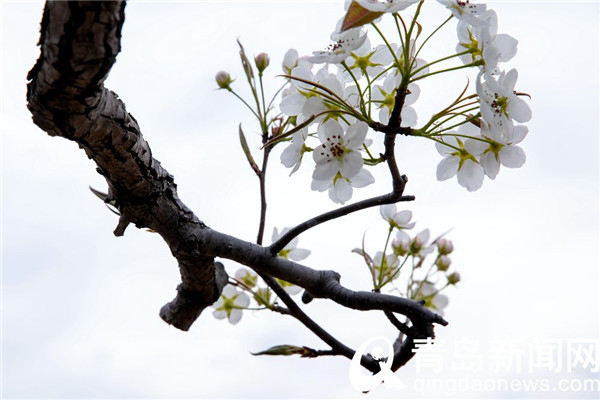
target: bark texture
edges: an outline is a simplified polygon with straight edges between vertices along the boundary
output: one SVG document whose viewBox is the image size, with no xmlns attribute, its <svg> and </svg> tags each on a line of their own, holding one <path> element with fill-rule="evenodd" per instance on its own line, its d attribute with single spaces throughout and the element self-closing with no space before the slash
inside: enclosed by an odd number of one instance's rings
<svg viewBox="0 0 600 400">
<path fill-rule="evenodd" d="M 227 279 L 224 269 L 215 267 L 214 258 L 201 252 L 193 232 L 197 228 L 201 229 L 205 226 L 179 199 L 173 178 L 152 155 L 151 149 L 141 134 L 137 121 L 127 111 L 124 104 L 115 93 L 105 88 L 103 84 L 120 50 L 121 29 L 123 25 L 125 3 L 121 1 L 101 2 L 72 2 L 58 1 L 46 3 L 41 26 L 40 57 L 28 76 L 30 80 L 27 93 L 28 107 L 32 114 L 34 123 L 51 135 L 64 137 L 77 143 L 97 165 L 97 171 L 106 178 L 108 185 L 108 202 L 115 203 L 121 215 L 115 234 L 121 236 L 130 222 L 139 227 L 148 227 L 161 234 L 178 261 L 182 278 L 176 298 L 162 309 L 160 315 L 167 322 L 186 331 L 205 307 L 216 301 Z"/>
</svg>

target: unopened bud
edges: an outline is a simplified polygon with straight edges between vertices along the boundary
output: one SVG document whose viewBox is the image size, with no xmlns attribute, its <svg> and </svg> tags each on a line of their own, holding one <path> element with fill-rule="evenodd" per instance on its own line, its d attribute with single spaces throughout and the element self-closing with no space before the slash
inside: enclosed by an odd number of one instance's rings
<svg viewBox="0 0 600 400">
<path fill-rule="evenodd" d="M 418 254 L 422 249 L 424 245 L 424 242 L 422 238 L 418 236 L 416 236 L 410 243 L 410 250 L 411 254 Z"/>
<path fill-rule="evenodd" d="M 436 241 L 438 249 L 439 254 L 442 255 L 450 254 L 454 250 L 452 241 L 444 238 L 441 238 Z"/>
<path fill-rule="evenodd" d="M 404 256 L 408 253 L 409 249 L 409 241 L 404 240 L 395 238 L 392 242 L 392 247 L 395 255 L 400 257 Z"/>
<path fill-rule="evenodd" d="M 435 264 L 437 267 L 439 271 L 447 271 L 451 263 L 451 261 L 449 257 L 445 255 L 441 255 L 437 260 Z"/>
<path fill-rule="evenodd" d="M 452 285 L 454 285 L 460 281 L 460 274 L 457 272 L 453 272 L 447 276 L 448 283 Z"/>
<path fill-rule="evenodd" d="M 229 89 L 230 85 L 233 81 L 228 73 L 224 71 L 220 71 L 216 74 L 215 79 L 220 89 Z"/>
<path fill-rule="evenodd" d="M 255 64 L 259 72 L 260 73 L 261 73 L 268 67 L 270 60 L 268 54 L 262 52 L 255 57 Z"/>
</svg>

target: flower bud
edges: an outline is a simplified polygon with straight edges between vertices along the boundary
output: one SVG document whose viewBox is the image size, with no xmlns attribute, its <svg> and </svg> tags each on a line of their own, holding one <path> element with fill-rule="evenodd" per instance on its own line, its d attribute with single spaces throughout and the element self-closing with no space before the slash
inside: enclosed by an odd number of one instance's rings
<svg viewBox="0 0 600 400">
<path fill-rule="evenodd" d="M 452 241 L 444 238 L 439 238 L 436 242 L 438 249 L 439 254 L 442 255 L 446 255 L 452 253 L 453 249 L 453 245 Z"/>
<path fill-rule="evenodd" d="M 422 238 L 418 236 L 417 236 L 410 241 L 410 246 L 409 251 L 410 249 L 411 254 L 418 254 L 423 248 L 425 243 L 424 242 Z"/>
<path fill-rule="evenodd" d="M 409 242 L 410 241 L 397 238 L 392 241 L 392 248 L 395 255 L 401 257 L 405 256 L 408 253 L 409 249 Z"/>
<path fill-rule="evenodd" d="M 448 283 L 452 285 L 454 285 L 460 281 L 460 274 L 457 272 L 453 272 L 447 276 Z"/>
<path fill-rule="evenodd" d="M 260 73 L 261 73 L 268 67 L 270 60 L 269 55 L 263 52 L 262 52 L 255 57 L 255 64 L 259 72 Z"/>
<path fill-rule="evenodd" d="M 448 270 L 449 266 L 450 266 L 451 262 L 450 258 L 446 255 L 441 255 L 437 260 L 435 264 L 437 267 L 439 271 L 444 271 Z"/>
<path fill-rule="evenodd" d="M 220 71 L 216 74 L 215 79 L 220 89 L 230 89 L 230 85 L 233 81 L 228 73 L 224 71 Z"/>
</svg>

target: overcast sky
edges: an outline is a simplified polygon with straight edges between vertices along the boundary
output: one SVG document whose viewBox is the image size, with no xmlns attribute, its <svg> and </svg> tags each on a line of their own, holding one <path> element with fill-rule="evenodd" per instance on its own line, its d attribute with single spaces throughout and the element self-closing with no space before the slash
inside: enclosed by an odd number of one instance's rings
<svg viewBox="0 0 600 400">
<path fill-rule="evenodd" d="M 526 356 L 553 342 L 562 348 L 561 372 L 547 372 L 542 368 L 493 374 L 485 369 L 468 375 L 472 382 L 504 378 L 543 379 L 580 379 L 593 376 L 589 369 L 566 372 L 567 342 L 572 339 L 599 339 L 598 212 L 598 39 L 598 2 L 488 1 L 498 14 L 500 31 L 519 39 L 519 51 L 508 67 L 519 69 L 518 90 L 531 94 L 532 119 L 528 124 L 529 134 L 523 143 L 528 162 L 519 170 L 502 169 L 496 181 L 487 180 L 479 191 L 470 194 L 454 181 L 436 182 L 435 168 L 440 159 L 431 142 L 402 139 L 397 152 L 401 170 L 410 178 L 406 191 L 418 199 L 409 205 L 419 229 L 429 228 L 435 236 L 448 230 L 454 243 L 453 265 L 463 278 L 458 287 L 447 291 L 450 301 L 445 317 L 451 325 L 435 330 L 446 346 L 444 374 L 415 372 L 415 362 L 397 374 L 409 390 L 404 394 L 380 387 L 367 396 L 356 393 L 348 383 L 348 360 L 253 357 L 252 353 L 282 343 L 324 348 L 322 343 L 294 320 L 276 315 L 247 312 L 237 326 L 214 319 L 209 310 L 185 333 L 165 324 L 158 316 L 159 308 L 174 297 L 179 278 L 176 262 L 158 235 L 130 227 L 122 238 L 112 236 L 118 219 L 86 188 L 90 185 L 104 191 L 107 185 L 76 144 L 48 136 L 33 124 L 25 103 L 26 74 L 37 58 L 42 2 L 2 2 L 1 41 L 2 157 L 2 385 L 5 398 L 229 398 L 408 397 L 419 394 L 415 383 L 448 377 L 445 388 L 427 392 L 440 398 L 451 394 L 448 385 L 467 376 L 452 368 L 454 346 L 460 339 L 476 346 L 486 362 L 494 341 L 514 344 Z M 211 228 L 252 241 L 255 237 L 259 206 L 257 180 L 246 164 L 237 141 L 237 125 L 242 123 L 255 152 L 258 146 L 256 123 L 233 97 L 215 90 L 214 74 L 223 68 L 243 82 L 236 45 L 239 37 L 250 56 L 266 50 L 271 56 L 268 89 L 277 90 L 282 56 L 292 46 L 303 55 L 324 47 L 343 10 L 343 2 L 291 1 L 267 2 L 132 2 L 127 6 L 121 51 L 105 85 L 119 95 L 138 122 L 156 157 L 175 178 L 181 199 Z M 314 229 L 300 236 L 300 246 L 313 251 L 306 265 L 341 271 L 343 284 L 356 289 L 366 289 L 369 278 L 360 258 L 349 251 L 360 246 L 364 232 L 374 252 L 386 227 L 375 208 Z M 273 227 L 291 226 L 333 206 L 325 193 L 310 192 L 311 166 L 307 163 L 294 177 L 278 163 L 279 148 L 270 167 L 268 238 Z M 374 335 L 395 336 L 381 314 L 353 313 L 317 300 L 305 308 L 311 316 L 353 348 Z M 443 99 L 454 99 L 466 80 L 463 72 L 446 81 L 423 82 L 416 108 L 423 121 Z M 591 392 L 550 393 L 517 391 L 501 394 L 468 388 L 457 395 L 469 398 L 537 397 L 594 398 Z M 455 48 L 454 22 L 442 31 L 425 55 L 444 55 Z M 374 169 L 377 184 L 355 192 L 355 200 L 389 191 L 384 168 Z M 423 28 L 431 29 L 448 14 L 437 2 L 430 1 L 424 11 Z M 238 266 L 224 262 L 231 274 Z"/>
</svg>

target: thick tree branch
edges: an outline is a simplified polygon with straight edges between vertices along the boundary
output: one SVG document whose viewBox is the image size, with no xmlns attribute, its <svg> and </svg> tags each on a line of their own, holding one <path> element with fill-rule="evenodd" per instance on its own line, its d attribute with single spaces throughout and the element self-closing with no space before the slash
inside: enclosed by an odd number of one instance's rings
<svg viewBox="0 0 600 400">
<path fill-rule="evenodd" d="M 98 166 L 98 172 L 105 177 L 109 187 L 108 200 L 116 205 L 122 217 L 115 234 L 122 235 L 128 222 L 140 227 L 150 227 L 164 238 L 179 263 L 182 279 L 176 299 L 161 310 L 161 318 L 179 328 L 186 331 L 203 309 L 216 300 L 227 280 L 224 269 L 215 267 L 213 258 L 199 251 L 196 240 L 191 232 L 204 224 L 178 199 L 174 178 L 153 158 L 149 145 L 143 138 L 136 120 L 130 115 L 117 95 L 104 87 L 103 83 L 120 49 L 121 30 L 124 20 L 124 2 L 48 2 L 45 7 L 40 39 L 41 55 L 28 76 L 30 80 L 27 93 L 28 105 L 36 124 L 51 135 L 63 137 L 75 141 Z"/>
</svg>

